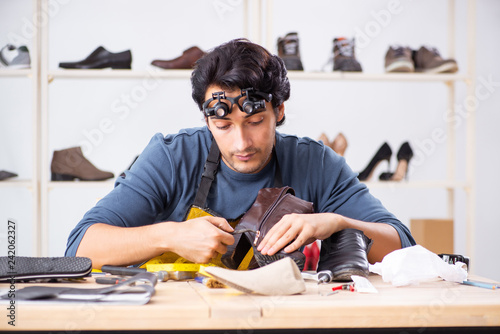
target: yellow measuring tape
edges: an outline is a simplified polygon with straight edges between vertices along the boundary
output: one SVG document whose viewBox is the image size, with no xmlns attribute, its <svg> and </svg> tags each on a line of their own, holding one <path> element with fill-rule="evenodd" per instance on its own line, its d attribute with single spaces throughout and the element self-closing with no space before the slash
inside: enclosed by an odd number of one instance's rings
<svg viewBox="0 0 500 334">
<path fill-rule="evenodd" d="M 201 264 L 193 263 L 172 252 L 167 252 L 148 261 L 139 268 L 145 268 L 148 272 L 167 271 L 190 271 L 202 273 L 205 266 L 217 266 L 227 268 L 221 261 L 222 254 L 219 254 L 207 264 Z M 207 216 L 213 216 L 213 215 L 198 207 L 192 206 L 189 211 L 186 220 Z M 251 247 L 238 267 L 238 270 L 247 270 L 253 257 L 253 250 Z M 229 224 L 234 228 L 240 221 L 236 221 Z"/>
</svg>

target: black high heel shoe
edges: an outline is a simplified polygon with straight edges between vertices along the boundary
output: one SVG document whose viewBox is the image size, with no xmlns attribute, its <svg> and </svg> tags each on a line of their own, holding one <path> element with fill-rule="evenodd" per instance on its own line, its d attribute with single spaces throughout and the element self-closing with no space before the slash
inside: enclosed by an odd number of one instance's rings
<svg viewBox="0 0 500 334">
<path fill-rule="evenodd" d="M 372 174 L 374 170 L 381 161 L 386 160 L 389 162 L 392 154 L 392 150 L 386 142 L 379 148 L 375 155 L 370 162 L 363 171 L 359 173 L 358 178 L 361 181 L 365 181 L 371 178 Z"/>
<path fill-rule="evenodd" d="M 396 168 L 395 172 L 388 172 L 380 174 L 379 179 L 383 181 L 400 181 L 404 178 L 407 178 L 408 174 L 408 168 L 410 160 L 413 156 L 413 152 L 408 142 L 404 142 L 399 149 L 397 154 L 398 164 Z"/>
</svg>

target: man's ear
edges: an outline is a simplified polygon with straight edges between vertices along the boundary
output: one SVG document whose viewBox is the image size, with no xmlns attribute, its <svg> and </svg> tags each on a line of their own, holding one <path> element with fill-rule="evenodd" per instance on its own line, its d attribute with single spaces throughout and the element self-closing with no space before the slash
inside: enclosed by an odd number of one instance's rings
<svg viewBox="0 0 500 334">
<path fill-rule="evenodd" d="M 284 116 L 285 108 L 284 103 L 283 103 L 277 107 L 278 109 L 277 119 L 277 123 L 281 122 Z"/>
</svg>

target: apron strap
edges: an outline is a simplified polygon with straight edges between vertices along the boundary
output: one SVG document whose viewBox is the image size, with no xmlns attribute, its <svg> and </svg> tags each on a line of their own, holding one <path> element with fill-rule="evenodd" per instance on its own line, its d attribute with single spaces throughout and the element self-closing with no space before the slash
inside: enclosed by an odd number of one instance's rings
<svg viewBox="0 0 500 334">
<path fill-rule="evenodd" d="M 273 187 L 278 188 L 284 187 L 283 186 L 281 170 L 281 169 L 279 165 L 277 155 L 275 149 L 275 147 L 273 147 L 273 153 L 275 160 L 275 174 L 274 183 Z"/>
<path fill-rule="evenodd" d="M 203 208 L 205 207 L 207 197 L 211 187 L 211 185 L 216 175 L 220 159 L 220 151 L 216 142 L 214 138 L 213 140 L 204 166 L 204 171 L 201 178 L 200 185 L 197 192 L 193 205 Z"/>
<path fill-rule="evenodd" d="M 205 208 L 206 201 L 213 181 L 214 182 L 220 160 L 220 151 L 216 142 L 214 138 L 213 140 L 204 166 L 204 171 L 201 178 L 200 185 L 197 192 L 193 205 L 197 206 L 201 208 Z M 273 146 L 273 154 L 275 158 L 275 170 L 274 187 L 279 188 L 283 187 L 282 177 L 281 170 L 279 166 L 276 152 Z"/>
</svg>

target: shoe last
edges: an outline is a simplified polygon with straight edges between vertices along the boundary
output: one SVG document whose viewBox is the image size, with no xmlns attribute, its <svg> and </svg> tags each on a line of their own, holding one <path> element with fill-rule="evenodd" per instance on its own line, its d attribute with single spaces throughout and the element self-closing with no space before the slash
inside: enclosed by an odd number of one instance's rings
<svg viewBox="0 0 500 334">
<path fill-rule="evenodd" d="M 251 270 L 235 270 L 212 266 L 206 267 L 204 271 L 226 285 L 246 293 L 252 293 L 264 295 L 289 295 L 301 293 L 306 290 L 305 284 L 298 267 L 292 259 L 287 257 L 263 267 Z"/>
</svg>

